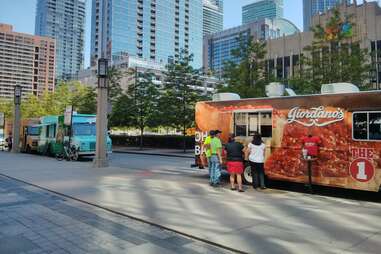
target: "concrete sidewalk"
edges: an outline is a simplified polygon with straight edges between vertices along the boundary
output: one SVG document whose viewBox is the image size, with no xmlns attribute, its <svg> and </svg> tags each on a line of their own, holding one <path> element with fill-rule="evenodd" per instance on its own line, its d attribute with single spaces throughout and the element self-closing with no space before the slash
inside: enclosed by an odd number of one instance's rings
<svg viewBox="0 0 381 254">
<path fill-rule="evenodd" d="M 153 254 L 160 253 L 175 254 L 179 253 L 200 254 L 208 252 L 212 254 L 232 253 L 221 249 L 142 222 L 137 221 L 81 202 L 75 201 L 15 180 L 0 175 L 0 253 L 8 254 L 15 253 L 35 254 L 52 253 L 68 253 L 77 254 L 94 253 L 115 254 L 119 253 L 142 254 Z"/>
<path fill-rule="evenodd" d="M 187 158 L 194 158 L 194 150 L 190 149 L 186 150 L 185 154 L 182 149 L 167 149 L 149 148 L 143 147 L 145 148 L 141 149 L 138 147 L 115 146 L 114 146 L 113 148 L 113 152 L 118 153 L 139 154 L 151 155 L 164 156 L 172 157 Z"/>
<path fill-rule="evenodd" d="M 227 187 L 216 189 L 207 185 L 207 178 L 202 172 L 196 173 L 173 174 L 166 172 L 147 169 L 143 170 L 115 167 L 100 169 L 93 169 L 90 163 L 72 162 L 59 162 L 50 158 L 20 154 L 0 153 L 0 173 L 8 175 L 90 202 L 146 220 L 229 247 L 249 253 L 283 253 L 378 253 L 381 248 L 381 204 L 368 202 L 272 190 L 258 192 L 248 189 L 243 193 L 230 191 Z"/>
</svg>

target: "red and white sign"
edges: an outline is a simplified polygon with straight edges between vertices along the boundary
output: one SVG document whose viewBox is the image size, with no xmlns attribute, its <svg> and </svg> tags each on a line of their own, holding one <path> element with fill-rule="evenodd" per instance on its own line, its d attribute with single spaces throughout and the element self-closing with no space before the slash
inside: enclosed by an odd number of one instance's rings
<svg viewBox="0 0 381 254">
<path fill-rule="evenodd" d="M 374 166 L 373 166 L 372 162 L 367 159 L 363 158 L 359 158 L 357 159 L 356 159 L 351 163 L 349 171 L 352 178 L 360 182 L 367 182 L 371 180 L 374 176 L 375 172 Z"/>
<path fill-rule="evenodd" d="M 353 179 L 354 179 L 361 182 L 367 182 L 371 180 L 374 176 L 375 174 L 375 169 L 373 164 L 374 150 L 370 148 L 363 148 L 353 147 L 350 149 L 353 161 L 352 162 L 350 166 L 349 172 Z"/>
</svg>

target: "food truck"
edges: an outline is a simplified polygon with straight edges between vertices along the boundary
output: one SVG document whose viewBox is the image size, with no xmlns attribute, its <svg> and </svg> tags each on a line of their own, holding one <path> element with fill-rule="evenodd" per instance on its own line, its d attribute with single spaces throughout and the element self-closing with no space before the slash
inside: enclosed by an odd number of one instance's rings
<svg viewBox="0 0 381 254">
<path fill-rule="evenodd" d="M 96 115 L 82 114 L 78 114 L 74 113 L 71 122 L 71 126 L 66 126 L 64 123 L 64 115 L 56 116 L 46 116 L 41 118 L 41 124 L 39 125 L 40 131 L 40 136 L 38 142 L 38 152 L 42 154 L 46 154 L 54 156 L 63 152 L 63 144 L 66 142 L 70 142 L 70 144 L 76 148 L 79 156 L 91 156 L 95 155 L 96 143 Z M 112 149 L 112 143 L 110 137 L 107 137 L 107 153 L 111 153 Z"/>
<path fill-rule="evenodd" d="M 270 179 L 303 183 L 308 183 L 307 162 L 302 157 L 302 139 L 309 134 L 320 137 L 321 141 L 317 158 L 311 165 L 312 184 L 370 191 L 379 191 L 381 183 L 381 91 L 309 95 L 303 96 L 289 96 L 269 98 L 244 99 L 223 101 L 207 101 L 197 103 L 195 110 L 196 130 L 196 145 L 195 150 L 196 162 L 201 168 L 203 163 L 203 142 L 210 130 L 218 129 L 222 131 L 222 142 L 226 144 L 229 133 L 234 133 L 239 140 L 246 144 L 251 141 L 254 132 L 260 132 L 266 145 L 265 175 Z M 249 184 L 252 180 L 249 167 L 246 167 L 243 176 L 244 180 Z"/>
<path fill-rule="evenodd" d="M 40 139 L 40 135 L 42 127 L 41 125 L 37 124 L 29 124 L 25 126 L 23 126 L 22 134 L 22 138 L 21 142 L 22 146 L 21 147 L 21 151 L 28 153 L 37 152 L 39 139 Z"/>
</svg>

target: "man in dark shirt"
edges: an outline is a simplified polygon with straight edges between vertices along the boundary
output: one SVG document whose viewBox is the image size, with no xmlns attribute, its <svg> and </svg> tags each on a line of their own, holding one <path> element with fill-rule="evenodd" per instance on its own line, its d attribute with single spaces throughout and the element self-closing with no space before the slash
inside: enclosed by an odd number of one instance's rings
<svg viewBox="0 0 381 254">
<path fill-rule="evenodd" d="M 240 143 L 234 140 L 236 139 L 232 133 L 229 138 L 229 142 L 227 143 L 225 147 L 227 155 L 227 169 L 230 175 L 231 190 L 236 190 L 235 185 L 235 179 L 237 176 L 237 180 L 239 192 L 243 192 L 242 185 L 242 179 L 241 174 L 243 173 L 244 167 L 243 158 L 243 154 L 244 146 Z"/>
</svg>

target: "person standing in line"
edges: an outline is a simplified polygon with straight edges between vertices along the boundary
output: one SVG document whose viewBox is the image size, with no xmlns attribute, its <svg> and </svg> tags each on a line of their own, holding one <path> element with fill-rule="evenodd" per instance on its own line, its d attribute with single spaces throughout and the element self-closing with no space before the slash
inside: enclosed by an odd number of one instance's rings
<svg viewBox="0 0 381 254">
<path fill-rule="evenodd" d="M 216 186 L 220 184 L 221 169 L 222 159 L 222 144 L 220 139 L 220 135 L 221 131 L 217 130 L 213 132 L 215 133 L 214 137 L 212 137 L 210 144 L 211 155 L 210 159 L 211 163 L 210 176 L 210 182 L 211 186 Z"/>
<path fill-rule="evenodd" d="M 265 189 L 264 176 L 264 170 L 265 150 L 266 146 L 265 145 L 260 134 L 255 134 L 251 143 L 249 143 L 248 147 L 249 157 L 249 161 L 251 168 L 251 172 L 253 180 L 252 182 L 254 190 L 255 188 L 256 190 L 259 186 L 261 189 Z"/>
<path fill-rule="evenodd" d="M 230 134 L 229 141 L 227 145 L 225 147 L 227 155 L 227 169 L 230 175 L 230 178 L 231 190 L 236 190 L 235 183 L 235 178 L 237 179 L 238 189 L 239 192 L 244 192 L 242 186 L 242 175 L 244 168 L 243 158 L 244 146 L 240 143 L 235 140 L 235 138 L 234 134 Z"/>
<path fill-rule="evenodd" d="M 212 139 L 215 135 L 214 130 L 212 130 L 208 133 L 210 134 L 205 138 L 204 145 L 204 150 L 205 156 L 207 160 L 208 166 L 209 176 L 210 174 L 211 165 L 211 161 L 210 159 L 211 155 L 210 144 Z"/>
</svg>

